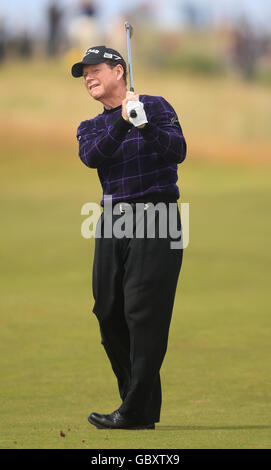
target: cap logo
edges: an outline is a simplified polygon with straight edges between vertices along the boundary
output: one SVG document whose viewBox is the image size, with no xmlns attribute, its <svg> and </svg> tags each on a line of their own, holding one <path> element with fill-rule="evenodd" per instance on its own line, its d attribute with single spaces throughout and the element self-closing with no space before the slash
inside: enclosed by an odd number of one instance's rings
<svg viewBox="0 0 271 470">
<path fill-rule="evenodd" d="M 179 123 L 178 122 L 178 118 L 176 117 L 172 117 L 171 120 L 171 124 Z"/>
<path fill-rule="evenodd" d="M 83 57 L 84 57 L 90 53 L 92 53 L 99 54 L 100 52 L 100 51 L 96 49 L 92 49 L 90 48 L 85 52 Z"/>
<path fill-rule="evenodd" d="M 123 59 L 119 56 L 118 55 L 105 52 L 103 56 L 105 58 L 117 60 L 121 60 Z"/>
</svg>

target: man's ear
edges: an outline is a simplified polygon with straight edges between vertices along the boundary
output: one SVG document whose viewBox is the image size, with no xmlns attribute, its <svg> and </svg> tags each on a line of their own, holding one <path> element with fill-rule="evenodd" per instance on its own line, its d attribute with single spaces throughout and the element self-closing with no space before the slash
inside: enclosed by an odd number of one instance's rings
<svg viewBox="0 0 271 470">
<path fill-rule="evenodd" d="M 123 76 L 124 72 L 123 68 L 121 64 L 117 64 L 115 68 L 117 73 L 117 80 L 120 80 Z"/>
</svg>

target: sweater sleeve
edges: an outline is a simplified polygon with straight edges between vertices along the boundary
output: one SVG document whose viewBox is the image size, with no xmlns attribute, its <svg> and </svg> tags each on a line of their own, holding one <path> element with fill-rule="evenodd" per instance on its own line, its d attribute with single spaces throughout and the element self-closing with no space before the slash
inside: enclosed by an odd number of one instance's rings
<svg viewBox="0 0 271 470">
<path fill-rule="evenodd" d="M 180 163 L 185 159 L 187 148 L 185 139 L 176 113 L 171 105 L 163 98 L 159 96 L 159 99 L 153 103 L 146 103 L 145 108 L 147 117 L 149 122 L 144 128 L 139 129 L 140 133 L 147 142 L 151 144 L 156 151 L 166 160 L 171 163 Z"/>
<path fill-rule="evenodd" d="M 131 124 L 126 121 L 120 116 L 118 120 L 108 129 L 97 130 L 94 123 L 91 121 L 83 121 L 79 126 L 77 130 L 77 139 L 79 143 L 79 157 L 85 165 L 91 168 L 97 168 L 105 164 L 108 160 L 112 158 L 115 152 L 121 144 L 128 130 L 131 128 Z"/>
</svg>

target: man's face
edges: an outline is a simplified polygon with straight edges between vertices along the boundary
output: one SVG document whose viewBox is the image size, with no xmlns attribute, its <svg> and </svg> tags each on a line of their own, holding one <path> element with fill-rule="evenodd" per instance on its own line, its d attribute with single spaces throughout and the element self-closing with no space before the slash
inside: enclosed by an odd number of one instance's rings
<svg viewBox="0 0 271 470">
<path fill-rule="evenodd" d="M 85 65 L 83 68 L 83 76 L 85 85 L 91 97 L 97 100 L 102 100 L 112 95 L 112 93 L 119 83 L 120 70 L 118 65 L 112 69 L 107 63 L 101 63 L 96 65 Z"/>
</svg>

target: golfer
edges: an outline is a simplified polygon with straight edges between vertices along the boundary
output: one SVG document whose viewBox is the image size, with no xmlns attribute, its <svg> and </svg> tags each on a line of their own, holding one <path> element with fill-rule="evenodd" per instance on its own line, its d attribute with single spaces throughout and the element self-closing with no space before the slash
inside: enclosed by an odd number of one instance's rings
<svg viewBox="0 0 271 470">
<path fill-rule="evenodd" d="M 175 204 L 175 225 L 181 229 L 181 222 L 177 202 L 179 191 L 177 184 L 177 164 L 182 162 L 186 155 L 186 144 L 178 118 L 172 106 L 162 97 L 137 94 L 127 91 L 126 78 L 126 64 L 120 53 L 105 46 L 94 46 L 86 51 L 82 60 L 72 66 L 73 77 L 82 77 L 90 97 L 104 105 L 99 115 L 80 124 L 77 131 L 80 158 L 87 167 L 97 170 L 103 191 L 101 205 L 104 209 L 98 223 L 101 236 L 96 236 L 92 286 L 95 303 L 93 309 L 99 323 L 101 340 L 117 379 L 121 402 L 115 410 L 107 414 L 92 412 L 88 418 L 89 422 L 98 428 L 133 429 L 155 429 L 155 423 L 159 422 L 162 401 L 160 371 L 167 347 L 169 330 L 178 278 L 182 262 L 183 248 L 171 248 L 172 237 L 169 230 L 162 237 L 160 232 L 161 212 L 152 208 L 163 207 L 167 213 Z M 130 217 L 132 236 L 120 236 L 113 230 L 111 236 L 105 235 L 106 217 L 111 217 L 114 227 L 127 213 Z M 138 225 L 151 224 L 152 232 L 151 238 L 143 229 L 143 235 L 136 236 Z M 111 201 L 111 213 L 105 211 L 107 200 Z M 128 111 L 135 105 L 136 113 Z"/>
</svg>

